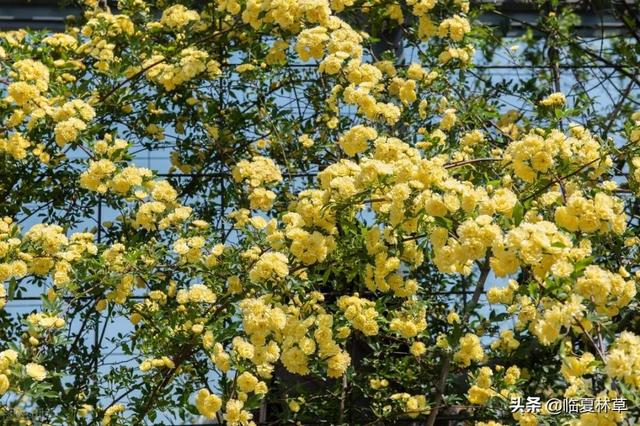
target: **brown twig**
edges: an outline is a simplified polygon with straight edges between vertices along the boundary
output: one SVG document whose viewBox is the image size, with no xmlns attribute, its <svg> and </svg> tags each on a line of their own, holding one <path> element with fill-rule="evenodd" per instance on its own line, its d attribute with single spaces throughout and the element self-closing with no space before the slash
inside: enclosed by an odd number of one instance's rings
<svg viewBox="0 0 640 426">
<path fill-rule="evenodd" d="M 459 161 L 445 164 L 443 168 L 448 169 L 481 162 L 493 162 L 500 161 L 504 160 L 501 158 L 485 157 L 483 158 L 477 158 L 466 160 Z"/>
<path fill-rule="evenodd" d="M 446 388 L 446 382 L 449 372 L 452 357 L 451 353 L 447 353 L 443 361 L 440 376 L 436 385 L 436 395 L 433 406 L 426 423 L 426 426 L 433 426 L 437 418 L 440 407 Z M 481 296 L 484 291 L 484 286 L 491 270 L 488 256 L 481 267 L 478 281 L 471 300 L 466 309 L 461 322 L 463 324 L 467 323 Z"/>
</svg>

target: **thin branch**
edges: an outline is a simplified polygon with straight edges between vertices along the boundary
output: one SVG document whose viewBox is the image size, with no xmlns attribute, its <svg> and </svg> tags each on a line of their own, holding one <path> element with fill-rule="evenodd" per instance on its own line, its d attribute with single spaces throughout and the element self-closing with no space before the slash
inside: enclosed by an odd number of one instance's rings
<svg viewBox="0 0 640 426">
<path fill-rule="evenodd" d="M 445 164 L 443 168 L 448 169 L 476 163 L 485 162 L 495 162 L 504 160 L 501 158 L 485 157 L 483 158 L 477 158 L 455 162 Z"/>
<path fill-rule="evenodd" d="M 426 423 L 426 426 L 433 426 L 437 418 L 440 407 L 446 388 L 446 383 L 449 373 L 452 355 L 451 353 L 447 353 L 444 359 L 439 379 L 436 386 L 436 395 L 433 406 Z M 479 279 L 471 299 L 461 320 L 462 325 L 463 324 L 467 323 L 480 298 L 484 291 L 484 287 L 490 271 L 489 257 L 487 257 L 481 267 Z"/>
</svg>

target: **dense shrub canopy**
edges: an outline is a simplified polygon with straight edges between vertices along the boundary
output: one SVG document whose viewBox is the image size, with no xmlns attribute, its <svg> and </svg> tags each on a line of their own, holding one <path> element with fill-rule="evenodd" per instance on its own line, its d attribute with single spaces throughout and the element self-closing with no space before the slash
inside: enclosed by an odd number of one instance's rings
<svg viewBox="0 0 640 426">
<path fill-rule="evenodd" d="M 623 32 L 596 40 L 576 36 L 582 4 L 539 0 L 535 21 L 510 20 L 489 5 L 470 5 L 466 0 L 280 0 L 164 1 L 122 0 L 115 4 L 86 0 L 81 16 L 69 17 L 65 32 L 17 31 L 0 33 L 0 302 L 0 389 L 3 424 L 182 424 L 202 420 L 243 426 L 259 423 L 387 424 L 460 418 L 482 426 L 516 424 L 617 425 L 637 419 L 640 381 L 640 336 L 637 298 L 639 229 L 640 133 L 637 11 L 627 4 L 607 6 L 607 12 L 623 24 Z M 628 411 L 582 409 L 576 413 L 511 412 L 514 398 L 624 400 Z M 478 18 L 491 15 L 523 28 L 514 41 L 508 28 L 484 26 Z M 153 156 L 169 156 L 170 165 L 148 160 Z M 497 70 L 514 66 L 515 74 L 506 77 Z"/>
</svg>

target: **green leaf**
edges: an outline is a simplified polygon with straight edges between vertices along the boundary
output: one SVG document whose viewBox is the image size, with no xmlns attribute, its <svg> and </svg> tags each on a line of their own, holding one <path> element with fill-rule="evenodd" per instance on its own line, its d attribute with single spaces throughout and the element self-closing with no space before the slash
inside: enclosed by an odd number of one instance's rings
<svg viewBox="0 0 640 426">
<path fill-rule="evenodd" d="M 9 300 L 13 300 L 15 298 L 15 294 L 17 287 L 17 281 L 13 276 L 9 282 L 8 297 Z"/>
<path fill-rule="evenodd" d="M 516 226 L 520 224 L 522 222 L 524 215 L 524 207 L 521 202 L 518 201 L 515 205 L 513 209 L 512 215 L 514 222 Z"/>
</svg>

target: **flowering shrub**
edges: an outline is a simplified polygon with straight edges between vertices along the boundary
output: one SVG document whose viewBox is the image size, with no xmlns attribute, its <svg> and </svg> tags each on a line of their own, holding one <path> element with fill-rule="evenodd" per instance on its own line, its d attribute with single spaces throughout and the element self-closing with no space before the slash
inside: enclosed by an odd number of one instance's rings
<svg viewBox="0 0 640 426">
<path fill-rule="evenodd" d="M 440 418 L 457 414 L 483 425 L 520 424 L 616 425 L 638 417 L 640 333 L 637 329 L 638 203 L 640 116 L 622 101 L 612 116 L 579 123 L 583 109 L 550 83 L 517 90 L 529 97 L 526 109 L 504 111 L 504 98 L 469 95 L 477 55 L 501 44 L 465 0 L 409 0 L 400 3 L 314 0 L 187 2 L 120 0 L 115 8 L 89 0 L 63 33 L 16 31 L 0 33 L 0 160 L 0 283 L 3 329 L 0 357 L 1 416 L 10 424 L 30 421 L 51 424 L 118 424 L 185 423 L 198 417 L 231 425 L 324 421 L 328 424 L 388 424 L 416 418 L 431 426 Z M 629 411 L 512 412 L 511 400 L 526 397 L 625 399 Z M 542 17 L 540 26 L 558 45 L 577 54 L 569 38 L 575 15 L 553 3 L 554 11 Z M 417 55 L 406 67 L 394 62 L 392 52 L 375 53 L 385 29 L 399 27 Z M 166 174 L 142 165 L 136 151 L 169 151 L 171 166 Z M 11 311 L 25 295 L 42 301 L 32 313 Z M 505 88 L 485 81 L 488 94 Z M 442 293 L 465 297 L 443 301 Z M 527 50 L 537 49 L 529 33 Z"/>
</svg>

